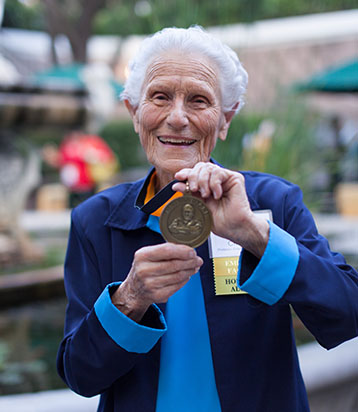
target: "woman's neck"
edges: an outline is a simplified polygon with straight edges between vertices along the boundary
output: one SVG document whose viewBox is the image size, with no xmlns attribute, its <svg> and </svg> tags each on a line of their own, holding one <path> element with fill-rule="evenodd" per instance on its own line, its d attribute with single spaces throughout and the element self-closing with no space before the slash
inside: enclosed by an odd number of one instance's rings
<svg viewBox="0 0 358 412">
<path fill-rule="evenodd" d="M 173 173 L 169 173 L 164 171 L 160 171 L 156 170 L 155 193 L 156 192 L 157 193 L 158 192 L 173 180 L 174 180 L 174 176 Z"/>
</svg>

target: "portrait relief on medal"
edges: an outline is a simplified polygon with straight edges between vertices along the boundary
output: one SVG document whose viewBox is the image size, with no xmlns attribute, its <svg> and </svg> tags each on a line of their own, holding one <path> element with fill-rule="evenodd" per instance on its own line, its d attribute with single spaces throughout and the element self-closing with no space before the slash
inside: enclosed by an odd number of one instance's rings
<svg viewBox="0 0 358 412">
<path fill-rule="evenodd" d="M 193 207 L 190 203 L 185 203 L 182 208 L 182 216 L 174 218 L 169 225 L 169 231 L 173 234 L 198 235 L 203 227 L 203 221 L 195 218 L 195 211 Z"/>
<path fill-rule="evenodd" d="M 204 203 L 200 200 L 191 196 L 184 196 L 169 203 L 163 212 L 160 221 L 162 233 L 165 239 L 170 242 L 186 244 L 191 246 L 196 247 L 203 243 L 207 238 L 211 229 L 211 215 Z"/>
</svg>

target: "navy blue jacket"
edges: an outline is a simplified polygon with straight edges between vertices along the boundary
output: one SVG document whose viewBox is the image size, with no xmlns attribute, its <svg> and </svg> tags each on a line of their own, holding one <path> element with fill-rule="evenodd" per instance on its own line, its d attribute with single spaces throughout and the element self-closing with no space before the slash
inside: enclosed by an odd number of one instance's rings
<svg viewBox="0 0 358 412">
<path fill-rule="evenodd" d="M 306 394 L 299 367 L 291 319 L 291 306 L 321 345 L 328 349 L 358 335 L 358 273 L 348 265 L 342 256 L 330 251 L 327 241 L 318 234 L 311 214 L 303 204 L 301 192 L 298 187 L 280 178 L 253 172 L 243 172 L 249 201 L 253 210 L 271 209 L 274 223 L 296 238 L 300 255 L 297 269 L 289 288 L 278 302 L 270 306 L 248 295 L 215 296 L 212 263 L 209 257 L 207 242 L 197 249 L 204 262 L 200 272 L 203 290 L 211 344 L 216 383 L 223 412 L 304 412 L 309 410 Z M 98 194 L 74 209 L 65 266 L 65 285 L 69 303 L 66 314 L 65 335 L 58 352 L 58 372 L 71 389 L 84 396 L 102 395 L 98 411 L 145 412 L 155 411 L 160 357 L 160 340 L 147 354 L 129 353 L 113 341 L 102 327 L 93 308 L 96 300 L 109 283 L 124 280 L 130 269 L 135 251 L 144 246 L 162 243 L 164 238 L 146 227 L 148 216 L 134 207 L 134 202 L 145 179 L 137 182 L 118 185 Z M 244 250 L 241 277 L 247 278 L 258 263 L 255 257 Z M 161 328 L 157 312 L 150 307 L 142 322 L 148 326 Z M 165 313 L 165 305 L 159 304 L 160 309 Z"/>
</svg>

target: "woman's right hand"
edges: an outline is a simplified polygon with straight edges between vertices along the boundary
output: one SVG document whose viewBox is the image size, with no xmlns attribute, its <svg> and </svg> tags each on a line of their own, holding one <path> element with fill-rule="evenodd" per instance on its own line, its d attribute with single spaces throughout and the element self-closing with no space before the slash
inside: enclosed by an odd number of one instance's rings
<svg viewBox="0 0 358 412">
<path fill-rule="evenodd" d="M 197 255 L 195 249 L 185 245 L 181 245 L 170 243 L 144 247 L 136 251 L 130 272 L 125 280 L 114 293 L 111 298 L 114 305 L 123 313 L 134 321 L 139 322 L 149 307 L 153 303 L 164 303 L 171 296 L 188 282 L 191 276 L 195 274 L 200 268 L 203 263 L 202 259 Z"/>
</svg>

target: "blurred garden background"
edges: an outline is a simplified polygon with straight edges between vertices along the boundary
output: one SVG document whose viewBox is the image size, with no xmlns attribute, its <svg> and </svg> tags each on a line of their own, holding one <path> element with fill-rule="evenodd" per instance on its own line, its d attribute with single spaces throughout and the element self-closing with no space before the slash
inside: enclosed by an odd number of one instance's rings
<svg viewBox="0 0 358 412">
<path fill-rule="evenodd" d="M 71 209 L 90 195 L 118 183 L 143 177 L 148 165 L 129 117 L 119 97 L 128 72 L 128 63 L 144 36 L 168 26 L 187 27 L 193 24 L 200 24 L 235 50 L 249 74 L 249 83 L 245 106 L 232 123 L 226 143 L 218 143 L 214 153 L 215 159 L 227 167 L 238 170 L 257 170 L 281 176 L 299 185 L 322 233 L 329 238 L 333 249 L 344 254 L 351 265 L 358 267 L 358 12 L 356 0 L 61 0 L 0 0 L 0 341 L 0 396 L 65 388 L 55 372 L 56 350 L 61 339 L 66 302 L 63 287 L 63 267 Z M 297 342 L 303 345 L 313 339 L 293 313 Z M 354 377 L 358 410 L 358 361 Z"/>
</svg>

